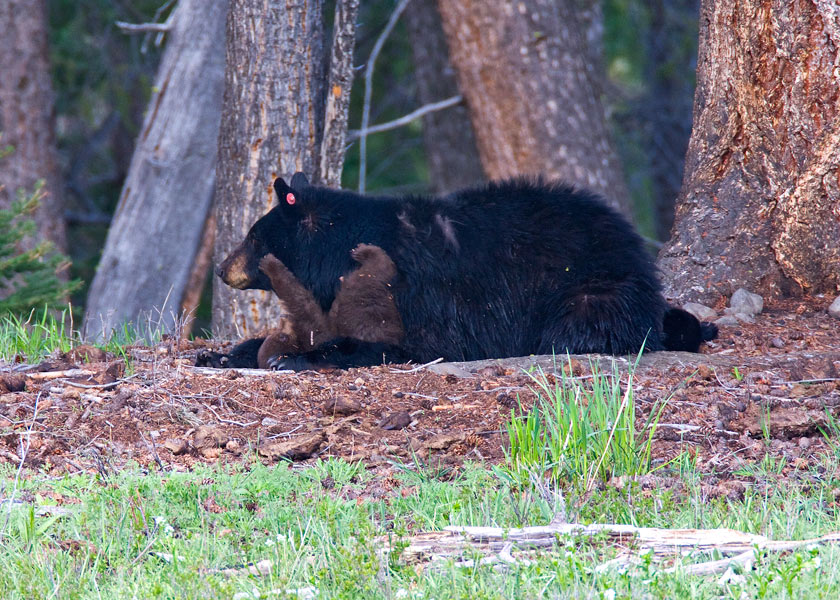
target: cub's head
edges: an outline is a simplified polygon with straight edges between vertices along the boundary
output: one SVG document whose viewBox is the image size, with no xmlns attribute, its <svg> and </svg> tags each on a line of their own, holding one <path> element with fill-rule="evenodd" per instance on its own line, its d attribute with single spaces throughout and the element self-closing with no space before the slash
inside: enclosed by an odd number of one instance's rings
<svg viewBox="0 0 840 600">
<path fill-rule="evenodd" d="M 226 284 L 238 289 L 271 289 L 270 281 L 259 268 L 260 260 L 269 253 L 279 258 L 294 275 L 320 299 L 332 291 L 338 278 L 350 263 L 349 248 L 343 252 L 334 246 L 344 246 L 352 243 L 344 240 L 347 233 L 335 233 L 345 229 L 345 211 L 333 196 L 341 193 L 311 185 L 304 173 L 296 172 L 288 185 L 283 178 L 277 178 L 273 183 L 278 202 L 270 211 L 254 223 L 244 240 L 216 267 L 216 273 Z"/>
</svg>

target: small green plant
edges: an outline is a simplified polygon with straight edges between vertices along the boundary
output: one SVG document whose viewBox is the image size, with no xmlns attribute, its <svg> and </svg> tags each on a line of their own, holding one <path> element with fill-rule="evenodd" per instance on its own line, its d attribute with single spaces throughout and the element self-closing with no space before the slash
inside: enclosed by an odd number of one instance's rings
<svg viewBox="0 0 840 600">
<path fill-rule="evenodd" d="M 744 377 L 743 375 L 738 368 L 739 367 L 733 367 L 732 370 L 732 374 L 734 378 L 738 381 L 742 381 Z"/>
<path fill-rule="evenodd" d="M 542 370 L 530 375 L 536 385 L 534 389 L 537 398 L 531 410 L 521 416 L 512 415 L 507 425 L 509 440 L 508 463 L 513 472 L 527 474 L 537 467 L 557 478 L 580 479 L 586 482 L 586 488 L 591 489 L 597 479 L 606 480 L 613 476 L 643 474 L 650 471 L 652 441 L 659 418 L 667 400 L 654 409 L 641 429 L 637 430 L 635 425 L 636 413 L 633 392 L 633 364 L 629 369 L 626 383 L 623 387 L 616 367 L 611 374 L 600 373 L 593 365 L 591 378 L 585 383 L 560 371 L 550 379 Z"/>
<path fill-rule="evenodd" d="M 57 275 L 69 265 L 67 258 L 56 251 L 50 242 L 42 241 L 27 249 L 26 242 L 35 232 L 35 224 L 31 217 L 44 196 L 43 181 L 39 181 L 30 195 L 18 190 L 18 198 L 9 209 L 0 209 L 0 313 L 25 314 L 34 307 L 59 304 L 82 283 L 77 280 L 65 282 Z"/>
</svg>

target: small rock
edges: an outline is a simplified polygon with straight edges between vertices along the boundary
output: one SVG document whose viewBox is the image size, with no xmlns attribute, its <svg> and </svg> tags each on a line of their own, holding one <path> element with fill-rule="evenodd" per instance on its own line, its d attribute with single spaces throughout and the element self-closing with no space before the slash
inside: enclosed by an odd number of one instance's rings
<svg viewBox="0 0 840 600">
<path fill-rule="evenodd" d="M 739 288 L 730 299 L 730 308 L 736 313 L 747 314 L 753 316 L 761 313 L 763 309 L 763 298 L 759 295 L 750 292 L 743 288 Z"/>
<path fill-rule="evenodd" d="M 780 349 L 785 347 L 785 343 L 782 339 L 778 337 L 775 337 L 771 339 L 771 345 L 776 348 L 780 348 Z"/>
<path fill-rule="evenodd" d="M 23 391 L 25 387 L 25 377 L 21 375 L 10 373 L 6 373 L 1 375 L 0 376 L 0 393 L 15 392 Z"/>
<path fill-rule="evenodd" d="M 201 450 L 209 448 L 218 448 L 224 446 L 228 440 L 227 436 L 220 430 L 213 426 L 204 425 L 198 428 L 194 435 L 194 445 L 197 449 Z"/>
<path fill-rule="evenodd" d="M 279 421 L 273 418 L 269 417 L 265 417 L 261 422 L 261 426 L 264 428 L 269 428 L 274 427 L 280 425 Z"/>
<path fill-rule="evenodd" d="M 423 448 L 431 450 L 443 450 L 455 443 L 463 441 L 465 437 L 463 433 L 445 433 L 434 436 L 423 443 Z"/>
<path fill-rule="evenodd" d="M 742 313 L 734 313 L 733 315 L 738 321 L 747 323 L 752 324 L 756 322 L 754 317 L 751 315 L 746 313 Z"/>
<path fill-rule="evenodd" d="M 285 458 L 292 460 L 303 460 L 309 458 L 318 451 L 321 446 L 327 439 L 323 430 L 312 434 L 302 436 L 288 441 L 264 443 L 259 449 L 259 454 L 272 460 L 279 460 Z"/>
<path fill-rule="evenodd" d="M 441 375 L 453 376 L 457 378 L 470 378 L 475 376 L 473 374 L 451 363 L 441 363 L 432 365 L 427 368 L 430 371 L 436 374 Z"/>
<path fill-rule="evenodd" d="M 182 455 L 187 453 L 189 449 L 189 445 L 188 441 L 183 439 L 177 438 L 170 438 L 163 442 L 163 446 L 167 449 L 171 451 L 174 456 Z"/>
<path fill-rule="evenodd" d="M 710 321 L 717 318 L 717 312 L 713 309 L 702 304 L 691 302 L 689 302 L 683 305 L 683 309 L 695 316 L 698 319 L 702 321 Z"/>
<path fill-rule="evenodd" d="M 737 403 L 736 401 L 735 407 L 738 412 L 744 412 L 747 408 L 746 404 L 742 401 L 738 401 Z"/>
<path fill-rule="evenodd" d="M 740 323 L 738 319 L 731 315 L 727 315 L 715 320 L 715 324 L 719 327 L 727 327 L 738 326 Z"/>
<path fill-rule="evenodd" d="M 714 369 L 707 365 L 702 364 L 697 367 L 697 374 L 701 379 L 709 381 L 713 379 L 715 375 Z"/>
<path fill-rule="evenodd" d="M 407 411 L 398 411 L 385 417 L 379 422 L 378 426 L 385 430 L 398 430 L 407 427 L 411 422 L 411 417 Z"/>
<path fill-rule="evenodd" d="M 74 364 L 83 363 L 104 362 L 107 358 L 107 354 L 104 350 L 88 345 L 81 345 L 63 354 L 62 358 Z"/>
<path fill-rule="evenodd" d="M 504 374 L 504 370 L 499 366 L 495 365 L 492 365 L 481 368 L 475 373 L 480 376 L 486 377 L 490 377 L 499 376 Z"/>
<path fill-rule="evenodd" d="M 361 411 L 361 405 L 349 399 L 338 397 L 329 397 L 324 403 L 322 409 L 324 414 L 328 416 L 335 415 L 347 416 Z"/>
<path fill-rule="evenodd" d="M 217 459 L 221 454 L 221 449 L 217 447 L 208 447 L 200 450 L 200 454 L 207 459 Z"/>
<path fill-rule="evenodd" d="M 798 445 L 800 449 L 804 450 L 808 449 L 811 445 L 811 439 L 807 437 L 801 437 L 798 442 Z"/>
<path fill-rule="evenodd" d="M 235 440 L 229 440 L 225 445 L 225 449 L 229 452 L 235 453 L 239 453 L 240 448 L 240 444 Z"/>
<path fill-rule="evenodd" d="M 361 377 L 358 377 L 354 382 L 355 385 L 359 388 L 363 387 L 365 382 Z"/>
<path fill-rule="evenodd" d="M 840 295 L 831 304 L 828 309 L 828 314 L 834 318 L 840 319 Z"/>
</svg>

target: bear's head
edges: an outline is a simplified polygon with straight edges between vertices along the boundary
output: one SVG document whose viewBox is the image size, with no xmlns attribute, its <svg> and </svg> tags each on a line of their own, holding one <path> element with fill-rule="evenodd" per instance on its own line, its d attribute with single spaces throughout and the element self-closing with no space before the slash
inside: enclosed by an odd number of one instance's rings
<svg viewBox="0 0 840 600">
<path fill-rule="evenodd" d="M 354 267 L 350 251 L 358 243 L 353 237 L 356 228 L 352 224 L 351 194 L 311 185 L 304 173 L 296 172 L 288 185 L 282 177 L 273 181 L 278 203 L 251 227 L 244 241 L 235 248 L 216 269 L 216 273 L 226 284 L 238 289 L 253 289 L 272 290 L 268 277 L 259 269 L 260 260 L 269 253 L 281 260 L 303 285 L 310 289 L 322 305 L 329 306 L 337 288 L 339 277 Z"/>
</svg>

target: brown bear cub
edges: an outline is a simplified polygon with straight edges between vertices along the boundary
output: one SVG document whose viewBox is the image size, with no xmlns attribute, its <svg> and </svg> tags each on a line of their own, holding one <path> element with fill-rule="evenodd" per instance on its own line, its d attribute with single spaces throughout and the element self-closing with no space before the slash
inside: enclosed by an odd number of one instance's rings
<svg viewBox="0 0 840 600">
<path fill-rule="evenodd" d="M 402 320 L 394 302 L 390 284 L 398 272 L 393 262 L 381 247 L 362 243 L 350 252 L 352 257 L 360 266 L 341 278 L 341 285 L 328 313 L 324 312 L 310 291 L 303 286 L 281 261 L 269 253 L 259 262 L 260 270 L 269 278 L 273 290 L 288 311 L 292 330 L 277 330 L 266 338 L 258 351 L 258 364 L 260 368 L 273 368 L 284 355 L 307 352 L 335 338 L 352 338 L 360 341 L 396 345 L 401 342 L 404 334 Z"/>
</svg>

